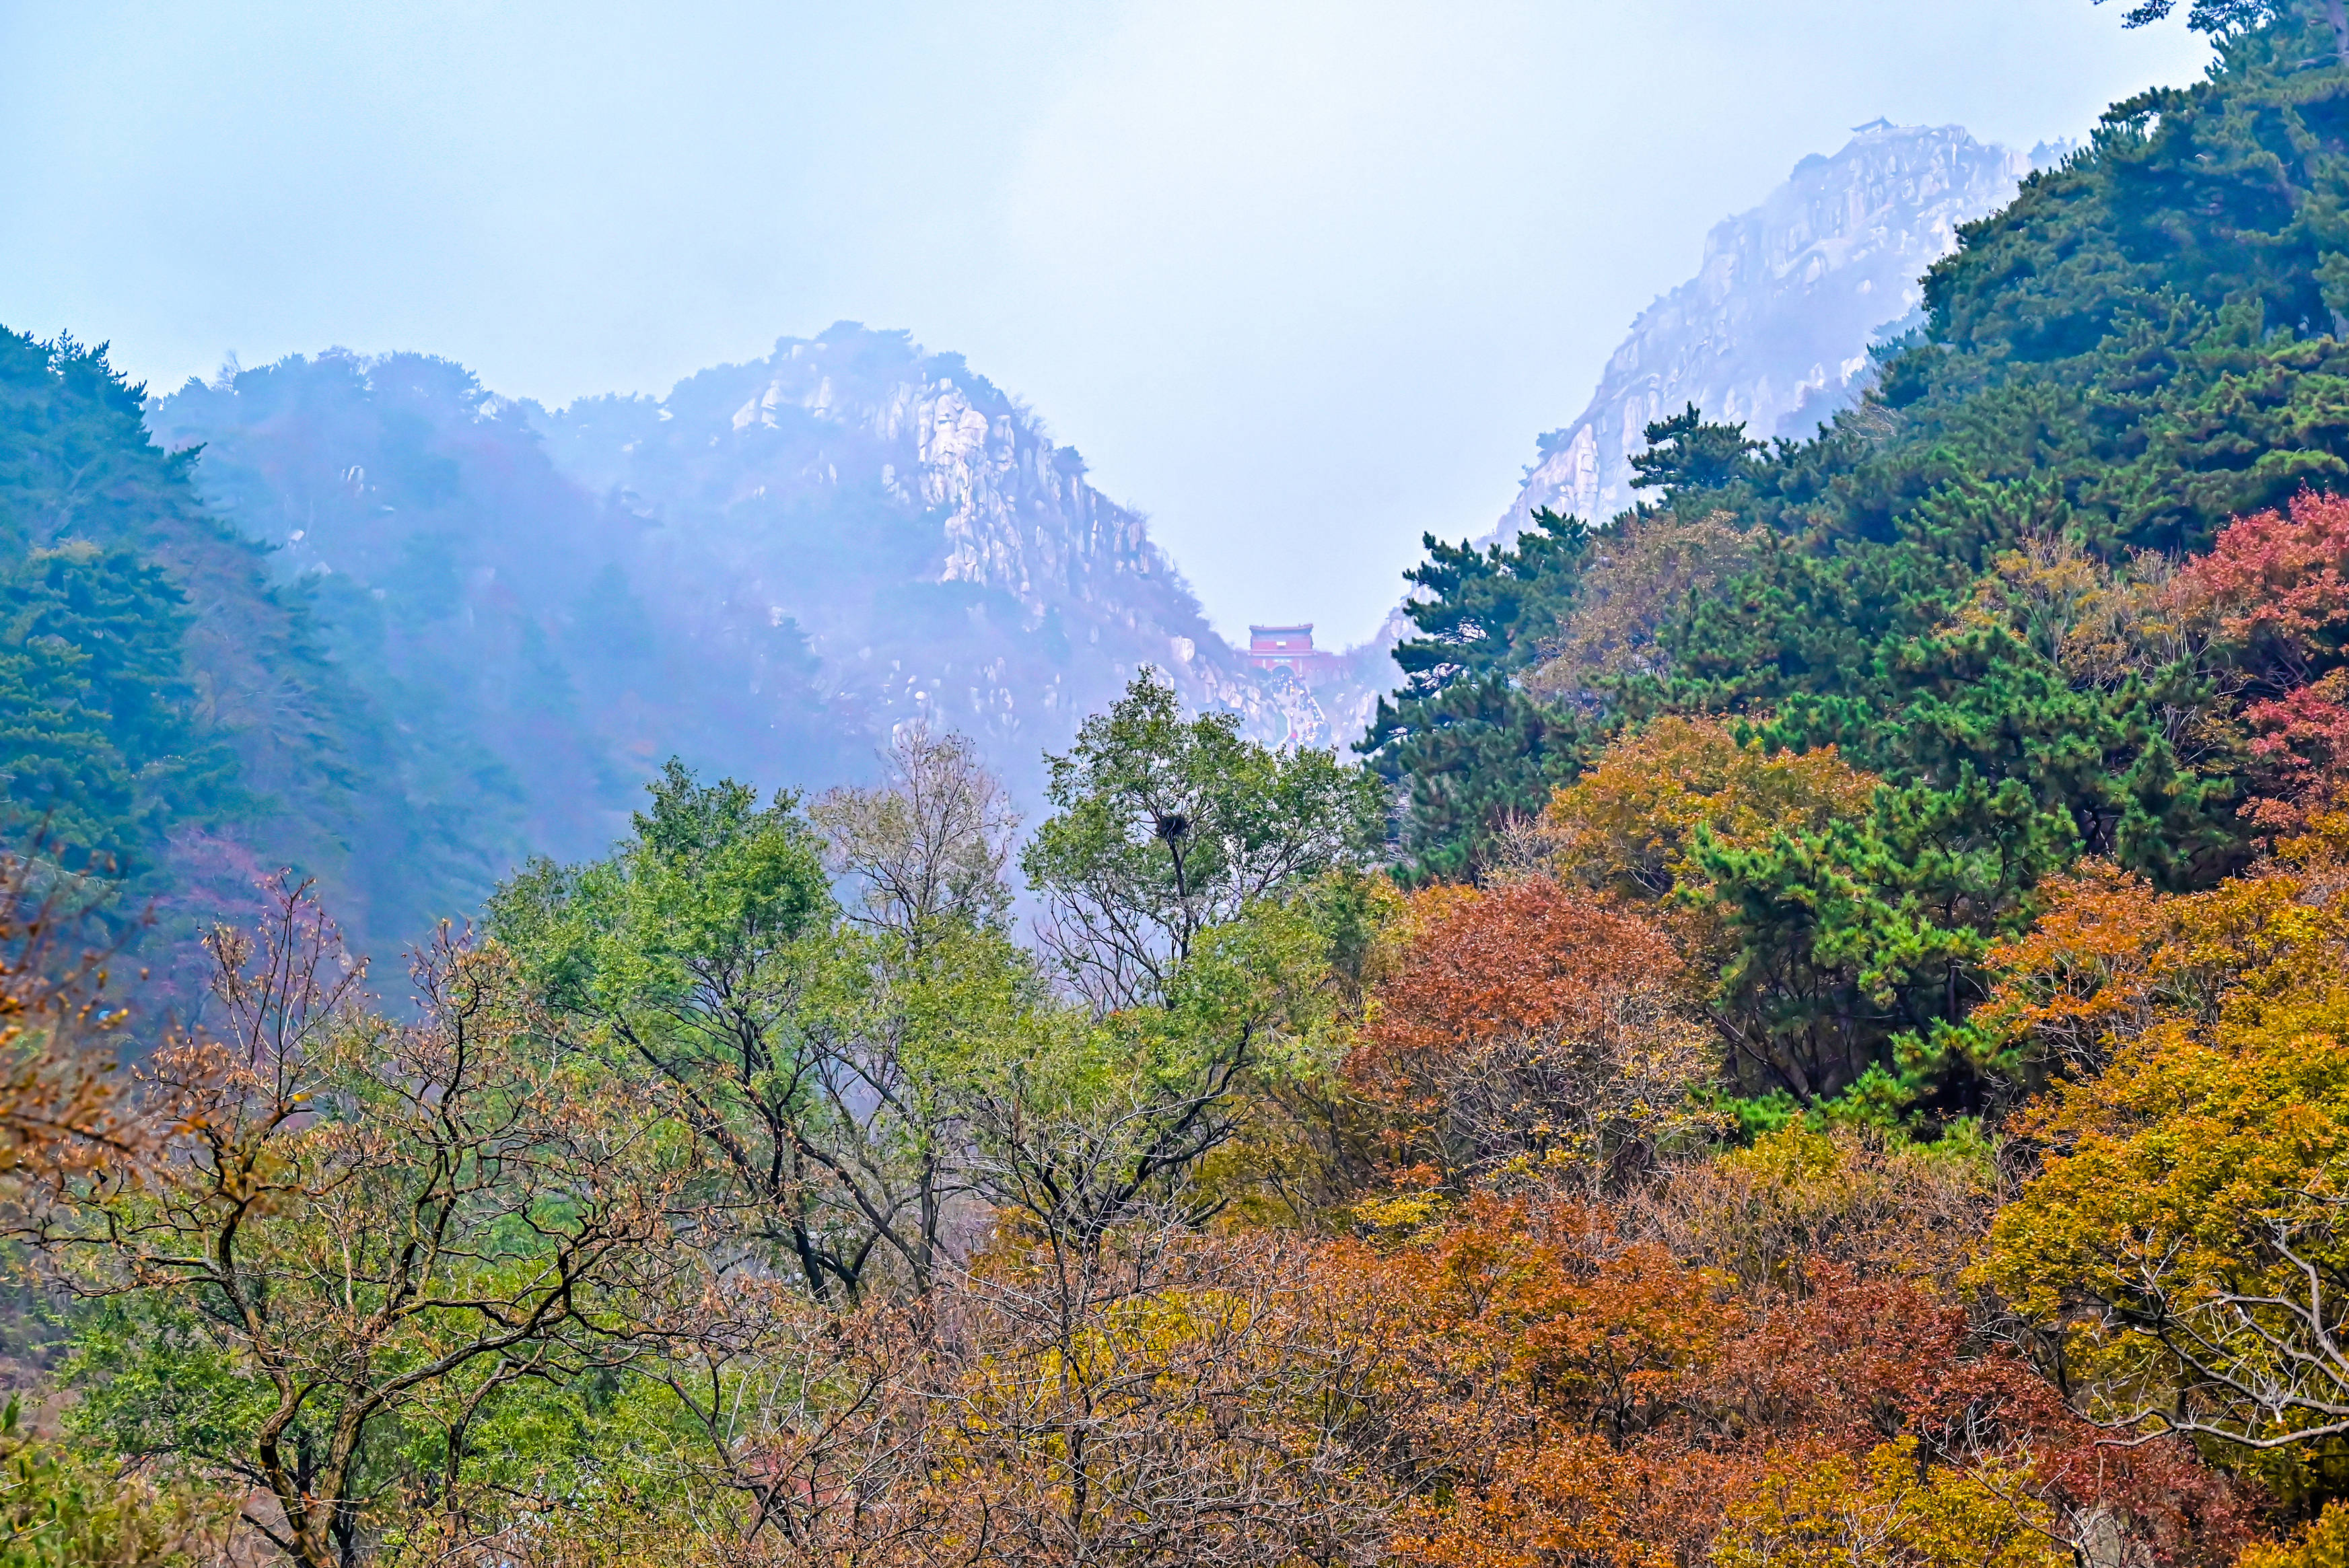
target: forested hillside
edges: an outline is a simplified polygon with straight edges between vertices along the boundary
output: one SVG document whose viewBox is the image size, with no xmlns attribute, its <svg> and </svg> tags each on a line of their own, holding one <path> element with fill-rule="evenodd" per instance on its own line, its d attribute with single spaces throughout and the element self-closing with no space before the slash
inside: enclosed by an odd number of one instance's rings
<svg viewBox="0 0 2349 1568">
<path fill-rule="evenodd" d="M 319 873 L 362 951 L 388 955 L 443 917 L 473 909 L 502 873 L 533 852 L 571 859 L 601 850 L 626 829 L 627 802 L 666 758 L 802 789 L 870 775 L 892 731 L 911 722 L 972 736 L 1028 811 L 1041 801 L 1040 757 L 1144 665 L 1167 671 L 1190 702 L 1238 715 L 1252 735 L 1319 745 L 1358 727 L 1372 698 L 1361 681 L 1303 686 L 1249 665 L 1218 637 L 1138 516 L 1088 485 L 1081 459 L 957 356 L 926 354 L 905 336 L 843 325 L 755 363 L 705 370 L 661 398 L 593 397 L 557 412 L 498 397 L 459 365 L 418 355 L 303 356 L 185 386 L 147 409 L 154 441 L 172 451 L 173 497 L 301 615 L 307 657 L 335 670 L 331 742 L 343 820 L 307 805 L 238 840 L 261 860 Z M 294 831 L 333 820 L 331 844 Z"/>
<path fill-rule="evenodd" d="M 159 963 L 220 912 L 251 908 L 263 853 L 297 857 L 338 878 L 362 918 L 375 889 L 401 876 L 409 847 L 398 812 L 371 808 L 363 779 L 397 767 L 403 751 L 328 654 L 305 592 L 270 580 L 264 552 L 205 511 L 191 480 L 191 455 L 168 456 L 147 438 L 137 389 L 125 387 L 96 349 L 0 333 L 0 529 L 5 531 L 7 634 L 0 645 L 6 834 L 62 882 L 57 894 L 121 937 L 150 913 L 157 921 Z"/>
<path fill-rule="evenodd" d="M 428 359 L 292 361 L 148 408 L 92 349 L 6 335 L 0 505 L 12 556 L 5 801 L 11 839 L 78 880 L 67 897 L 140 964 L 163 964 L 158 1001 L 192 1001 L 186 965 L 163 960 L 214 914 L 253 903 L 254 882 L 274 866 L 296 865 L 331 889 L 360 949 L 389 954 L 471 907 L 533 850 L 578 855 L 608 842 L 650 758 L 615 747 L 611 721 L 648 649 L 642 613 L 605 565 L 634 531 L 556 475 L 519 413 L 500 408 L 458 367 Z M 784 691 L 771 707 L 822 767 L 848 753 L 812 696 Z"/>
<path fill-rule="evenodd" d="M 1816 440 L 1760 442 L 1694 408 L 1652 423 L 1632 467 L 1650 500 L 1602 525 L 1551 513 L 1511 544 L 1434 550 L 1369 759 L 1266 740 L 1154 672 L 1132 673 L 1040 760 L 1032 827 L 951 706 L 896 728 L 877 776 L 805 794 L 665 761 L 607 845 L 520 864 L 394 979 L 350 954 L 317 885 L 282 877 L 201 944 L 212 1006 L 191 1027 L 126 1023 L 51 894 L 83 860 L 11 859 L 0 889 L 0 1220 L 17 1274 L 0 1439 L 0 1563 L 119 1565 L 1065 1568 L 2339 1568 L 2349 1550 L 2349 18 L 2310 5 L 2193 6 L 2220 46 L 2209 81 L 2123 104 L 1927 276 L 1928 324 Z M 316 557 L 298 597 L 189 500 L 187 463 L 136 438 L 136 399 L 88 355 L 19 342 L 13 504 L 38 532 L 9 592 L 26 616 L 15 745 L 83 849 L 155 854 L 290 810 L 198 606 L 224 604 L 295 669 L 373 624 L 375 683 L 283 688 L 316 755 L 361 747 L 409 681 L 496 727 L 494 660 L 528 673 L 571 613 L 637 660 L 629 594 L 592 556 L 624 518 L 713 541 L 773 476 L 965 424 L 941 399 L 905 432 L 873 407 L 833 420 L 842 378 L 774 362 L 662 405 L 575 409 L 544 438 L 605 452 L 607 511 L 573 513 L 582 560 L 558 564 L 410 549 L 483 497 L 546 484 L 546 447 L 444 366 L 416 365 L 451 466 L 348 473 L 283 520 Z M 1097 555 L 1049 554 L 975 476 L 932 516 L 971 603 L 1149 603 L 1134 538 L 1095 512 Z M 300 365 L 234 396 L 330 398 L 342 450 L 414 451 L 399 377 Z M 273 497 L 307 458 L 257 411 L 222 453 Z M 998 469 L 1074 476 L 971 395 Z M 730 563 L 747 605 L 771 599 L 755 539 Z M 724 408 L 759 443 L 730 454 L 703 417 Z"/>
<path fill-rule="evenodd" d="M 1506 550 L 1439 549 L 1417 575 L 1430 595 L 1409 611 L 1423 634 L 1398 654 L 1413 679 L 1372 732 L 1373 763 L 1407 793 L 1402 843 L 1419 875 L 1455 875 L 1545 853 L 1545 834 L 1580 832 L 1551 790 L 1579 799 L 1616 758 L 1664 746 L 1658 719 L 1713 715 L 1723 746 L 1834 758 L 1867 776 L 1874 794 L 1780 841 L 1689 840 L 1644 872 L 1659 892 L 1692 874 L 1739 903 L 1728 968 L 1761 985 L 1748 1024 L 1752 1083 L 1800 1100 L 1882 1089 L 1899 1102 L 1971 1106 L 1989 1088 L 1953 1030 L 1984 993 L 1982 954 L 2025 927 L 2054 879 L 2088 856 L 2168 891 L 2206 889 L 2323 815 L 2333 758 L 2337 631 L 2301 574 L 2333 573 L 2340 521 L 2322 492 L 2342 476 L 2349 441 L 2334 211 L 2344 189 L 2344 99 L 2324 33 L 2288 25 L 2233 38 L 2212 81 L 2117 105 L 2078 154 L 2033 178 L 1926 277 L 1927 329 L 1885 358 L 1877 389 L 1814 441 L 1761 443 L 1692 413 L 1651 426 L 1655 445 L 1635 463 L 1651 499 L 1602 529 L 1555 516 Z M 1675 757 L 1701 793 L 1721 789 L 1720 762 Z"/>
<path fill-rule="evenodd" d="M 376 753 L 354 776 L 354 807 L 399 837 L 369 841 L 352 863 L 362 882 L 284 850 L 273 861 L 325 876 L 363 950 L 394 954 L 440 918 L 467 912 L 512 865 L 533 851 L 579 855 L 609 841 L 630 788 L 650 764 L 615 745 L 612 717 L 650 655 L 650 626 L 612 567 L 633 533 L 556 473 L 521 410 L 490 397 L 466 371 L 445 361 L 404 355 L 362 364 L 341 355 L 243 371 L 214 387 L 192 383 L 151 408 L 148 423 L 160 443 L 172 449 L 217 528 L 248 541 L 282 593 L 300 597 L 317 642 L 366 715 Z M 814 704 L 783 692 L 776 717 L 808 727 Z"/>
</svg>

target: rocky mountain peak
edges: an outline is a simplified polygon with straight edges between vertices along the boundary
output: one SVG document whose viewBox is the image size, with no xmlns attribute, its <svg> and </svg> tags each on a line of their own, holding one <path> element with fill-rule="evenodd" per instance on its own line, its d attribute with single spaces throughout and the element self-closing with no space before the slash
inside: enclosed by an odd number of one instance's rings
<svg viewBox="0 0 2349 1568">
<path fill-rule="evenodd" d="M 1588 405 L 1575 421 L 1538 438 L 1538 458 L 1497 531 L 1507 538 L 1540 506 L 1603 521 L 1634 502 L 1628 457 L 1644 449 L 1643 427 L 1693 402 L 1711 418 L 1742 422 L 1757 437 L 1802 437 L 1856 395 L 1868 369 L 1868 345 L 1905 329 L 1920 305 L 1922 273 L 1956 246 L 1958 228 L 2005 202 L 2033 159 L 1974 139 L 1961 127 L 1896 126 L 1880 119 L 1860 128 L 1837 154 L 1807 156 L 1758 207 L 1723 221 L 1709 232 L 1698 273 L 1643 310 L 1607 364 Z"/>
<path fill-rule="evenodd" d="M 1089 600 L 1107 578 L 1135 577 L 1164 581 L 1172 573 L 1137 514 L 1110 503 L 1086 482 L 1084 463 L 1074 449 L 1056 445 L 1040 419 L 951 355 L 925 355 L 907 342 L 899 355 L 878 352 L 869 338 L 892 339 L 901 335 L 868 334 L 845 324 L 813 340 L 782 340 L 770 358 L 739 367 L 750 385 L 728 422 L 734 435 L 782 428 L 791 412 L 850 431 L 885 453 L 881 486 L 896 501 L 935 515 L 945 539 L 936 580 L 1001 591 L 1038 615 L 1064 596 Z"/>
<path fill-rule="evenodd" d="M 1339 737 L 1317 694 L 1283 672 L 1260 669 L 1216 634 L 1139 514 L 1094 490 L 1078 452 L 1055 442 L 1042 420 L 953 354 L 927 354 L 906 335 L 842 323 L 812 339 L 781 339 L 768 357 L 699 372 L 660 398 L 596 398 L 538 418 L 552 457 L 572 480 L 631 510 L 647 527 L 629 574 L 719 664 L 773 665 L 771 628 L 787 622 L 802 637 L 819 699 L 873 735 L 913 719 L 978 737 L 1023 794 L 1036 785 L 1041 749 L 1064 746 L 1081 715 L 1102 707 L 1142 665 L 1166 671 L 1194 707 L 1236 711 L 1259 738 L 1325 745 Z"/>
</svg>

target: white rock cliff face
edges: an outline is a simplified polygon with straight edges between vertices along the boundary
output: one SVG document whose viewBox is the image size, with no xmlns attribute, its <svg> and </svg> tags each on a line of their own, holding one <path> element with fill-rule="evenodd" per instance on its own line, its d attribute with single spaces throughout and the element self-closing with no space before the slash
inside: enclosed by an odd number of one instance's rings
<svg viewBox="0 0 2349 1568">
<path fill-rule="evenodd" d="M 1073 450 L 1054 446 L 1038 421 L 978 382 L 989 409 L 974 405 L 968 375 L 931 377 L 919 360 L 907 377 L 843 396 L 823 367 L 830 343 L 780 344 L 775 359 L 747 368 L 773 374 L 730 418 L 732 432 L 779 428 L 779 410 L 794 409 L 862 435 L 909 461 L 882 465 L 882 485 L 894 498 L 935 515 L 945 531 L 946 552 L 936 580 L 1000 590 L 1039 616 L 1062 599 L 1093 600 L 1122 578 L 1168 579 L 1171 569 L 1148 535 L 1142 518 L 1106 500 L 1085 481 L 1083 465 Z"/>
<path fill-rule="evenodd" d="M 1589 405 L 1574 422 L 1540 438 L 1539 457 L 1494 537 L 1511 538 L 1540 506 L 1602 523 L 1635 502 L 1628 458 L 1645 449 L 1644 426 L 1693 403 L 1712 420 L 1743 422 L 1754 437 L 1803 437 L 1856 395 L 1869 368 L 1868 344 L 1899 328 L 1921 303 L 1920 275 L 1955 247 L 1957 227 L 2003 205 L 2033 162 L 2023 154 L 1976 141 L 1960 127 L 1897 127 L 1882 122 L 1863 129 L 1834 157 L 1807 157 L 1761 206 L 1717 224 L 1708 236 L 1701 271 L 1644 310 L 1608 362 Z"/>
<path fill-rule="evenodd" d="M 1216 634 L 1139 515 L 1091 487 L 1079 454 L 1055 443 L 1039 419 L 952 355 L 927 355 L 905 336 L 843 324 L 811 340 L 782 340 L 767 359 L 700 372 L 661 399 L 596 399 L 545 419 L 548 446 L 564 472 L 636 513 L 647 526 L 640 573 L 649 593 L 681 612 L 714 662 L 741 665 L 755 684 L 793 678 L 771 633 L 789 623 L 821 665 L 812 676 L 833 710 L 875 737 L 912 718 L 976 736 L 1031 803 L 1044 750 L 1064 748 L 1084 715 L 1102 709 L 1142 665 L 1166 671 L 1193 707 L 1236 711 L 1258 739 L 1326 745 L 1339 738 L 1310 694 L 1255 667 Z"/>
</svg>

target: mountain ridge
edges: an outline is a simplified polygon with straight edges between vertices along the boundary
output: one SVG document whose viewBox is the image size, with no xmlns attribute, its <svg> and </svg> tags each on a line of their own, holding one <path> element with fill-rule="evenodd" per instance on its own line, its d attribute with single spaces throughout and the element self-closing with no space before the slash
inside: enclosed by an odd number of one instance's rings
<svg viewBox="0 0 2349 1568">
<path fill-rule="evenodd" d="M 1312 684 L 1257 665 L 1217 634 L 1143 514 L 1096 490 L 1078 450 L 958 354 L 926 350 L 910 334 L 843 322 L 753 358 L 694 372 L 662 394 L 587 397 L 555 409 L 495 394 L 461 366 L 419 355 L 297 356 L 148 401 L 156 438 L 175 450 L 202 445 L 194 480 L 220 520 L 267 550 L 271 577 L 302 596 L 385 734 L 381 810 L 414 824 L 419 869 L 398 892 L 351 902 L 365 925 L 389 930 L 474 901 L 523 854 L 595 854 L 623 830 L 634 788 L 672 753 L 705 771 L 805 790 L 869 772 L 875 751 L 908 724 L 970 733 L 1031 813 L 1043 799 L 1044 763 L 1143 665 L 1163 669 L 1192 707 L 1234 714 L 1255 739 L 1341 746 L 1365 731 L 1397 675 L 1389 654 L 1406 628 L 1400 610 L 1379 639 L 1319 663 Z M 1579 420 L 1546 438 L 1497 540 L 1537 504 L 1597 514 L 1618 500 L 1640 423 L 1686 399 L 1780 428 L 1857 391 L 1878 303 L 1902 310 L 1960 222 L 1999 198 L 2023 160 L 1956 129 L 1872 126 L 1834 155 L 1807 158 L 1762 204 L 1714 226 L 1701 271 L 1640 314 Z"/>
<path fill-rule="evenodd" d="M 1800 438 L 1854 399 L 1872 372 L 1868 346 L 1916 322 L 1925 269 L 1957 247 L 1957 228 L 2002 206 L 2028 170 L 2064 150 L 2044 143 L 2028 155 L 1975 139 L 1961 126 L 1898 126 L 1880 120 L 1863 127 L 1834 155 L 1808 154 L 1759 205 L 1723 220 L 1708 232 L 1699 271 L 1645 307 L 1606 362 L 1588 405 L 1571 422 L 1542 435 L 1518 494 L 1486 540 L 1505 542 L 1542 506 L 1602 523 L 1634 502 L 1628 459 L 1644 448 L 1643 427 L 1693 402 L 1713 420 L 1744 423 L 1756 438 Z"/>
<path fill-rule="evenodd" d="M 1042 803 L 1045 762 L 1144 665 L 1164 671 L 1193 707 L 1233 713 L 1254 738 L 1319 746 L 1343 740 L 1320 690 L 1255 664 L 1218 636 L 1142 515 L 1092 488 L 1081 456 L 957 354 L 928 354 L 907 335 L 843 323 L 755 360 L 698 371 L 660 397 L 591 397 L 556 410 L 495 394 L 462 366 L 426 356 L 323 353 L 190 383 L 143 406 L 155 441 L 194 457 L 192 482 L 218 524 L 263 550 L 269 578 L 302 601 L 337 665 L 354 674 L 353 719 L 374 762 L 353 845 L 408 842 L 401 876 L 370 872 L 374 852 L 347 855 L 349 875 L 385 885 L 336 889 L 356 932 L 380 946 L 474 903 L 526 855 L 592 856 L 625 831 L 636 787 L 674 754 L 702 772 L 804 791 L 869 775 L 892 735 L 910 723 L 972 735 L 1030 813 Z"/>
<path fill-rule="evenodd" d="M 802 626 L 841 694 L 868 705 L 881 721 L 965 728 L 999 743 L 1023 738 L 1028 710 L 1064 717 L 1103 696 L 1060 651 L 1072 626 L 1119 683 L 1143 664 L 1164 668 L 1195 705 L 1237 712 L 1259 738 L 1318 741 L 1312 707 L 1219 637 L 1141 514 L 1092 488 L 1078 451 L 1055 442 L 1042 420 L 953 353 L 926 353 L 909 335 L 843 322 L 812 338 L 781 338 L 768 357 L 698 371 L 660 398 L 594 398 L 532 415 L 561 470 L 664 530 L 670 587 L 690 597 L 697 583 L 724 581 Z M 995 650 L 926 657 L 908 645 L 907 627 L 874 606 L 810 592 L 783 549 L 793 528 L 778 525 L 777 497 L 820 507 L 860 487 L 878 511 L 924 533 L 924 543 L 899 562 L 905 583 L 943 590 L 967 619 L 990 626 Z M 707 603 L 716 624 L 742 615 L 744 605 Z"/>
</svg>

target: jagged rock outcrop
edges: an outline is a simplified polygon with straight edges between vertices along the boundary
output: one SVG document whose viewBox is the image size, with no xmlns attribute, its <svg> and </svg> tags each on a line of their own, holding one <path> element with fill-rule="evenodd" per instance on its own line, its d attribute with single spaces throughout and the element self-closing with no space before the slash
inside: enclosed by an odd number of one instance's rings
<svg viewBox="0 0 2349 1568">
<path fill-rule="evenodd" d="M 781 429 L 793 410 L 861 434 L 899 459 L 882 461 L 882 488 L 895 500 L 936 514 L 945 533 L 945 559 L 937 579 L 1004 591 L 1036 615 L 1063 598 L 1090 599 L 1095 587 L 1124 577 L 1165 577 L 1168 565 L 1149 540 L 1142 517 L 1110 503 L 1084 481 L 1084 465 L 1075 450 L 1055 446 L 1039 422 L 949 356 L 925 356 L 910 346 L 894 378 L 870 383 L 874 356 L 868 352 L 841 354 L 848 335 L 837 329 L 816 341 L 779 343 L 774 357 L 743 368 L 766 378 L 730 418 L 734 437 Z M 843 387 L 830 370 L 844 357 L 865 374 Z M 840 482 L 828 467 L 825 483 Z"/>
<path fill-rule="evenodd" d="M 716 658 L 744 664 L 785 624 L 802 634 L 823 701 L 875 739 L 908 719 L 976 735 L 1022 791 L 1040 781 L 1040 753 L 1066 744 L 1081 717 L 1105 705 L 1141 665 L 1167 670 L 1195 706 L 1237 710 L 1259 738 L 1328 741 L 1326 723 L 1222 641 L 1138 514 L 1096 491 L 1076 450 L 1056 444 L 1040 419 L 952 354 L 927 354 L 905 335 L 843 324 L 811 340 L 781 340 L 768 358 L 699 372 L 662 398 L 595 398 L 536 418 L 558 468 L 645 525 L 634 590 L 665 607 Z"/>
<path fill-rule="evenodd" d="M 1589 404 L 1575 421 L 1538 438 L 1538 458 L 1496 533 L 1509 538 L 1539 506 L 1603 522 L 1633 502 L 1628 458 L 1644 449 L 1644 425 L 1694 402 L 1712 419 L 1744 422 L 1754 436 L 1800 438 L 1856 396 L 1869 369 L 1868 344 L 1900 330 L 1921 302 L 1920 275 L 1955 246 L 1957 227 L 2002 205 L 2028 169 L 2061 149 L 2038 148 L 2031 157 L 1976 140 L 1960 127 L 1899 127 L 1881 121 L 1864 128 L 1836 155 L 1806 157 L 1761 206 L 1722 222 L 1708 235 L 1701 271 L 1643 311 L 1607 364 Z"/>
</svg>

